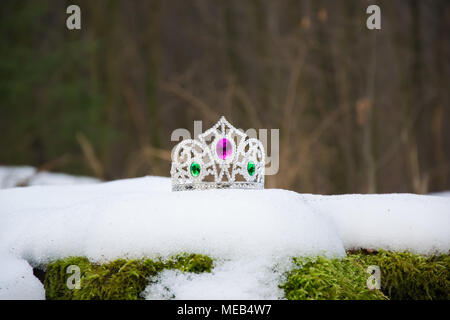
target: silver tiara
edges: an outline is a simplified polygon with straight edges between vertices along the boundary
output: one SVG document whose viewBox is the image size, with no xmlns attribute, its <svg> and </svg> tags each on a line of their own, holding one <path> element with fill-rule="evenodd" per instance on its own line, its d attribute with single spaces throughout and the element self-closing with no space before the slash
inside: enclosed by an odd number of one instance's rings
<svg viewBox="0 0 450 320">
<path fill-rule="evenodd" d="M 239 189 L 264 189 L 265 155 L 264 147 L 258 139 L 250 138 L 243 132 L 233 126 L 222 116 L 219 121 L 211 128 L 199 135 L 197 139 L 187 139 L 177 144 L 172 153 L 171 177 L 172 181 L 172 191 L 178 191 L 200 189 L 200 190 L 217 188 L 218 189 L 230 188 Z"/>
</svg>

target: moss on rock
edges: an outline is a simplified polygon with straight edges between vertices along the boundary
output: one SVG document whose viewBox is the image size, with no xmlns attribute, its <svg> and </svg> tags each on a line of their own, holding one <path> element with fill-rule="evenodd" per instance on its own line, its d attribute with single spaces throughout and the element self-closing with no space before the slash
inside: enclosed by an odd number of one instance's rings
<svg viewBox="0 0 450 320">
<path fill-rule="evenodd" d="M 118 259 L 105 264 L 97 264 L 89 262 L 87 258 L 81 257 L 71 257 L 55 261 L 47 266 L 44 284 L 46 292 L 46 299 L 97 299 L 106 300 L 110 299 L 117 300 L 125 300 L 144 299 L 140 295 L 151 280 L 152 277 L 157 275 L 161 271 L 165 269 L 177 269 L 183 272 L 192 272 L 197 273 L 206 272 L 210 272 L 213 267 L 213 260 L 207 256 L 195 254 L 183 254 L 171 258 L 166 261 L 161 260 L 143 259 L 138 260 L 132 259 L 127 260 L 123 259 Z M 65 272 L 70 265 L 77 265 L 80 269 L 80 289 L 69 289 L 66 283 L 70 275 Z"/>
<path fill-rule="evenodd" d="M 450 255 L 431 256 L 427 257 L 406 252 L 392 252 L 382 251 L 371 253 L 361 251 L 353 253 L 342 259 L 327 259 L 322 257 L 310 258 L 294 258 L 294 268 L 287 274 L 286 281 L 279 285 L 284 290 L 286 298 L 295 300 L 312 299 L 413 299 L 417 300 L 430 299 L 450 299 Z M 157 259 L 119 259 L 103 264 L 94 264 L 84 257 L 70 257 L 50 263 L 46 269 L 44 284 L 47 299 L 144 299 L 141 295 L 145 288 L 158 273 L 166 269 L 177 269 L 183 272 L 192 272 L 196 273 L 211 272 L 213 265 L 212 259 L 207 256 L 195 254 L 181 254 L 165 260 Z M 380 266 L 381 275 L 381 290 L 371 290 L 366 287 L 369 275 L 366 268 L 370 265 Z M 81 288 L 70 290 L 67 286 L 67 281 L 71 274 L 66 273 L 69 265 L 77 265 L 80 269 Z"/>
<path fill-rule="evenodd" d="M 350 254 L 342 259 L 327 259 L 322 257 L 312 258 L 294 258 L 295 268 L 288 273 L 286 281 L 279 286 L 284 289 L 286 298 L 294 300 L 313 299 L 400 299 L 404 300 L 411 299 L 417 300 L 434 299 L 450 299 L 450 255 L 432 256 L 428 257 L 407 252 L 389 252 L 380 250 L 374 254 L 368 254 L 361 252 Z M 369 276 L 366 270 L 369 265 L 374 265 L 380 267 L 381 275 L 381 290 L 368 290 L 366 283 Z"/>
<path fill-rule="evenodd" d="M 347 299 L 356 300 L 373 300 L 386 299 L 386 297 L 380 290 L 369 290 L 366 285 L 368 275 L 357 257 L 350 256 L 343 259 L 327 259 L 322 257 L 312 258 L 294 258 L 294 263 L 296 267 L 288 274 L 286 282 L 280 285 L 280 288 L 284 289 L 286 298 L 290 300 L 318 300 L 316 299 L 335 300 Z"/>
<path fill-rule="evenodd" d="M 381 288 L 384 293 L 392 299 L 399 300 L 450 300 L 450 255 L 426 256 L 419 255 L 406 252 L 391 252 L 380 250 L 377 254 L 371 255 L 365 255 L 359 254 L 365 265 L 376 265 L 380 267 L 381 273 Z"/>
</svg>

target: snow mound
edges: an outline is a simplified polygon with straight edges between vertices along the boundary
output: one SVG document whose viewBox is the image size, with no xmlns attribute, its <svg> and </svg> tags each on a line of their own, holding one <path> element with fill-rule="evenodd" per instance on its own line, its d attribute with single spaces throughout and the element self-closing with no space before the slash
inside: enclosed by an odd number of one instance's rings
<svg viewBox="0 0 450 320">
<path fill-rule="evenodd" d="M 6 254 L 0 254 L 0 259 L 1 263 L 0 270 L 0 299 L 19 299 L 24 300 L 45 299 L 45 294 L 43 285 L 33 274 L 32 268 L 27 261 L 10 256 Z"/>
<path fill-rule="evenodd" d="M 330 217 L 336 226 L 346 250 L 363 248 L 370 249 L 381 249 L 395 251 L 409 251 L 420 254 L 431 254 L 448 253 L 450 249 L 450 198 L 407 194 L 376 194 L 371 195 L 342 195 L 336 196 L 302 195 L 314 210 Z"/>
<path fill-rule="evenodd" d="M 227 259 L 248 255 L 260 256 L 269 254 L 274 256 L 327 254 L 342 255 L 344 250 L 334 227 L 319 214 L 313 213 L 309 207 L 296 193 L 282 190 L 214 190 L 199 192 L 171 192 L 161 186 L 171 187 L 163 178 L 145 178 L 129 181 L 82 186 L 17 188 L 0 191 L 1 214 L 0 219 L 0 244 L 18 255 L 34 263 L 44 263 L 50 260 L 74 254 L 87 256 L 91 260 L 102 261 L 125 257 L 165 257 L 182 252 L 194 252 Z"/>
<path fill-rule="evenodd" d="M 68 256 L 86 256 L 91 260 L 101 262 L 122 257 L 134 258 L 145 257 L 167 257 L 184 252 L 205 254 L 226 263 L 245 259 L 251 261 L 257 260 L 266 262 L 255 267 L 259 272 L 245 272 L 248 283 L 261 273 L 265 274 L 265 283 L 273 291 L 277 291 L 277 282 L 271 281 L 274 271 L 270 269 L 276 264 L 286 265 L 292 256 L 318 255 L 335 256 L 345 256 L 344 247 L 332 223 L 320 214 L 314 212 L 297 193 L 283 190 L 212 190 L 200 192 L 171 192 L 169 178 L 148 177 L 114 182 L 81 186 L 38 186 L 31 188 L 15 188 L 0 191 L 0 249 L 19 259 L 24 259 L 34 266 Z M 244 284 L 240 287 L 252 290 L 246 293 L 247 297 L 260 298 L 259 288 Z M 234 263 L 231 272 L 231 276 L 240 274 L 241 263 Z"/>
<path fill-rule="evenodd" d="M 85 256 L 93 261 L 104 262 L 118 258 L 167 257 L 184 252 L 205 254 L 215 259 L 215 267 L 211 273 L 195 274 L 166 271 L 159 275 L 157 281 L 151 283 L 142 294 L 149 299 L 277 299 L 283 296 L 278 286 L 284 272 L 291 267 L 290 257 L 320 255 L 341 257 L 345 255 L 345 249 L 364 248 L 395 250 L 408 250 L 418 253 L 448 253 L 450 246 L 450 198 L 401 194 L 383 195 L 353 195 L 333 196 L 305 195 L 278 189 L 254 190 L 220 190 L 171 192 L 170 178 L 146 177 L 97 184 L 62 186 L 37 186 L 30 188 L 15 188 L 0 190 L 0 288 L 0 298 L 44 298 L 44 289 L 33 275 L 31 267 L 69 256 Z"/>
</svg>

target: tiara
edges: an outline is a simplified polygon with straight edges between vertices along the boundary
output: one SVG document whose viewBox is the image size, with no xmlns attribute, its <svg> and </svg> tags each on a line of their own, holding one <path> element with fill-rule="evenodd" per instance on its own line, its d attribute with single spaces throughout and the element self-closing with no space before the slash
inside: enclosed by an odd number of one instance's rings
<svg viewBox="0 0 450 320">
<path fill-rule="evenodd" d="M 171 175 L 172 183 L 172 191 L 216 189 L 264 189 L 265 156 L 264 147 L 258 139 L 250 138 L 242 131 L 235 128 L 222 116 L 215 125 L 198 136 L 198 139 L 186 139 L 177 144 L 173 150 L 172 155 Z"/>
</svg>

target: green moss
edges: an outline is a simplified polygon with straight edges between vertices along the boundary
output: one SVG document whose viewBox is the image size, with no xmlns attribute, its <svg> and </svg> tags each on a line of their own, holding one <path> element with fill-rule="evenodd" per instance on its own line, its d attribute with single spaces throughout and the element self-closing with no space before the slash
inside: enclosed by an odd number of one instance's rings
<svg viewBox="0 0 450 320">
<path fill-rule="evenodd" d="M 83 257 L 67 257 L 69 258 L 58 260 L 49 264 L 46 269 L 44 284 L 47 299 L 57 299 L 68 300 L 73 299 L 74 290 L 69 290 L 66 284 L 67 278 L 71 275 L 66 273 L 67 268 L 71 265 L 77 265 L 80 269 L 81 277 L 84 277 L 86 271 L 90 269 L 91 265 L 87 258 Z"/>
<path fill-rule="evenodd" d="M 362 252 L 350 253 L 344 259 L 327 259 L 322 257 L 310 258 L 294 258 L 294 268 L 287 275 L 286 281 L 280 285 L 287 299 L 398 299 L 450 299 L 450 255 L 432 256 L 428 257 L 404 252 L 399 253 L 380 251 L 373 254 Z M 86 257 L 71 257 L 53 262 L 47 266 L 44 284 L 47 299 L 142 299 L 140 294 L 158 273 L 165 269 L 177 269 L 183 272 L 211 272 L 213 265 L 212 259 L 204 255 L 192 254 L 181 254 L 165 260 L 157 259 L 118 259 L 105 264 L 90 263 Z M 366 285 L 369 275 L 366 270 L 369 265 L 379 266 L 381 271 L 381 290 L 369 290 Z M 69 290 L 66 284 L 69 276 L 66 272 L 69 265 L 78 265 L 81 273 L 81 289 Z"/>
<path fill-rule="evenodd" d="M 193 272 L 197 273 L 206 272 L 211 272 L 213 265 L 212 259 L 206 256 L 195 254 L 183 254 L 171 258 L 166 261 L 149 259 L 133 260 L 118 259 L 106 264 L 98 264 L 90 263 L 85 257 L 71 257 L 53 262 L 47 266 L 44 284 L 46 292 L 46 299 L 111 299 L 115 300 L 124 299 L 143 299 L 140 295 L 151 280 L 152 277 L 157 275 L 161 271 L 165 269 L 178 269 L 183 272 Z M 66 284 L 68 278 L 71 274 L 66 273 L 67 267 L 71 265 L 77 265 L 80 269 L 81 274 L 80 289 L 69 289 Z"/>
<path fill-rule="evenodd" d="M 188 255 L 184 254 L 182 255 L 178 255 L 169 259 L 165 264 L 167 269 L 177 269 L 183 272 L 189 272 L 198 273 L 207 272 L 211 272 L 212 267 L 213 263 L 212 259 L 209 257 L 204 255 L 192 254 Z"/>
<path fill-rule="evenodd" d="M 288 274 L 286 282 L 280 285 L 280 288 L 284 289 L 286 298 L 290 300 L 309 300 L 324 299 L 329 300 L 346 299 L 357 300 L 361 299 L 365 300 L 386 299 L 386 296 L 380 290 L 369 290 L 366 285 L 368 275 L 358 258 L 350 256 L 343 259 L 328 259 L 321 257 L 313 258 L 294 258 L 295 268 Z"/>
<path fill-rule="evenodd" d="M 392 299 L 411 300 L 450 300 L 450 255 L 429 256 L 428 257 L 407 252 L 398 252 L 400 253 L 381 251 L 374 255 L 360 255 L 366 265 L 379 265 L 381 272 L 381 290 Z"/>
<path fill-rule="evenodd" d="M 312 299 L 398 299 L 406 300 L 411 299 L 417 300 L 434 299 L 450 299 L 450 255 L 444 255 L 427 257 L 406 252 L 392 252 L 380 251 L 374 254 L 366 254 L 362 252 L 350 254 L 345 259 L 305 258 L 295 258 L 294 262 L 296 266 L 292 271 L 288 273 L 286 281 L 279 286 L 284 289 L 286 298 L 295 300 Z M 381 290 L 369 290 L 366 285 L 369 275 L 366 271 L 369 265 L 379 266 L 381 273 Z"/>
</svg>

